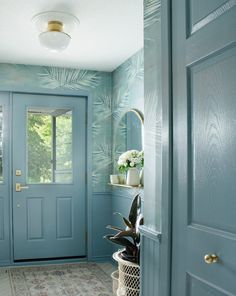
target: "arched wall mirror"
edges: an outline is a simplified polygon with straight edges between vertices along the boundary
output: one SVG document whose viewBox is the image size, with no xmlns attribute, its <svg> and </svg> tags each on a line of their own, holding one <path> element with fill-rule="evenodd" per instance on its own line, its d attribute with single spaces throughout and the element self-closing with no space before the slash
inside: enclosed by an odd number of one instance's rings
<svg viewBox="0 0 236 296">
<path fill-rule="evenodd" d="M 121 154 L 128 150 L 136 150 L 140 151 L 143 150 L 144 146 L 143 147 L 144 139 L 143 135 L 144 131 L 144 118 L 142 112 L 136 109 L 132 109 L 128 111 L 120 118 L 120 120 L 117 126 L 116 127 L 114 137 L 115 163 L 118 159 Z"/>
</svg>

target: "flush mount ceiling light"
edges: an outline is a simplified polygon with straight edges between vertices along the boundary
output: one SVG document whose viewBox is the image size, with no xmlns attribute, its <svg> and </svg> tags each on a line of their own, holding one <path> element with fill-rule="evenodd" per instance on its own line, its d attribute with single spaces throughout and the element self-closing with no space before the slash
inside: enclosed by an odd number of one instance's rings
<svg viewBox="0 0 236 296">
<path fill-rule="evenodd" d="M 39 32 L 39 40 L 42 46 L 45 47 L 51 51 L 59 52 L 65 49 L 69 44 L 71 39 L 70 35 L 75 28 L 80 24 L 78 18 L 71 14 L 62 12 L 52 11 L 48 11 L 46 12 L 40 13 L 36 15 L 32 18 L 32 22 L 36 25 L 36 27 Z"/>
</svg>

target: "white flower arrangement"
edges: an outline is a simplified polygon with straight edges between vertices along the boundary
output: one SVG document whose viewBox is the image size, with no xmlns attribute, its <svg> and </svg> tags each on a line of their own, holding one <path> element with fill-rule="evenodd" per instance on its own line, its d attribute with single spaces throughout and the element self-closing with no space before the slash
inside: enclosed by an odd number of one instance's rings
<svg viewBox="0 0 236 296">
<path fill-rule="evenodd" d="M 118 168 L 121 173 L 127 172 L 129 168 L 133 168 L 137 167 L 138 168 L 142 168 L 144 164 L 144 152 L 142 151 L 134 150 L 130 150 L 128 151 L 127 151 L 121 155 L 120 156 L 118 160 Z"/>
</svg>

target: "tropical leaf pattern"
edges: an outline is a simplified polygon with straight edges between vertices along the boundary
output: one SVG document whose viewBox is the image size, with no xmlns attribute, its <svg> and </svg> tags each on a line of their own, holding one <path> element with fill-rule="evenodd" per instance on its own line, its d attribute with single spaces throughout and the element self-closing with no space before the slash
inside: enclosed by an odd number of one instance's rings
<svg viewBox="0 0 236 296">
<path fill-rule="evenodd" d="M 112 114 L 112 99 L 110 94 L 98 94 L 98 95 L 95 100 L 93 104 L 96 111 L 96 114 L 100 114 L 99 115 L 97 120 L 99 121 L 103 121 L 111 118 Z M 102 117 L 101 115 L 102 112 Z"/>
<path fill-rule="evenodd" d="M 126 69 L 127 73 L 128 73 L 127 78 L 128 83 L 132 85 L 133 82 L 137 79 L 139 79 L 141 83 L 142 82 L 144 77 L 144 58 L 143 54 L 137 54 L 127 61 Z"/>
<path fill-rule="evenodd" d="M 55 89 L 60 88 L 64 88 L 74 90 L 80 90 L 89 89 L 97 87 L 100 81 L 100 77 L 98 72 L 85 70 L 75 69 L 62 68 L 54 67 L 43 67 L 43 72 L 38 74 L 40 78 L 41 77 L 44 87 L 49 88 Z"/>
<path fill-rule="evenodd" d="M 145 29 L 151 26 L 155 23 L 159 21 L 160 19 L 160 14 L 161 4 L 160 0 L 145 0 L 144 3 L 144 27 Z"/>
<path fill-rule="evenodd" d="M 112 104 L 113 134 L 113 147 L 112 151 L 113 157 L 113 172 L 117 172 L 117 161 L 119 157 L 122 153 L 126 151 L 126 125 L 123 119 L 126 112 L 134 108 L 139 110 L 143 113 L 144 105 L 143 83 L 144 77 L 144 65 L 143 50 L 140 50 L 134 55 L 130 58 L 113 72 L 113 100 Z"/>
</svg>

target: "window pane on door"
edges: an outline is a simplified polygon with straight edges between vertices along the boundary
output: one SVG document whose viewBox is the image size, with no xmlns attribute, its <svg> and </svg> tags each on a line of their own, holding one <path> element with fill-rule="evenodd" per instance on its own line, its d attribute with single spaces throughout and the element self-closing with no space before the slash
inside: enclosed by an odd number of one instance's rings
<svg viewBox="0 0 236 296">
<path fill-rule="evenodd" d="M 56 122 L 55 126 L 56 134 L 56 154 L 55 175 L 55 181 L 61 183 L 71 183 L 72 181 L 72 113 L 73 112 L 69 111 L 57 117 L 56 118 Z"/>
<path fill-rule="evenodd" d="M 48 183 L 72 183 L 72 111 L 67 109 L 40 108 L 34 107 L 28 109 L 27 123 L 28 145 L 27 150 L 28 174 L 27 183 L 39 183 L 43 184 Z"/>
</svg>

